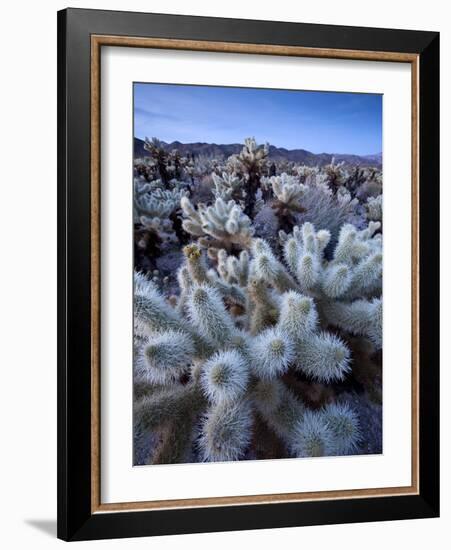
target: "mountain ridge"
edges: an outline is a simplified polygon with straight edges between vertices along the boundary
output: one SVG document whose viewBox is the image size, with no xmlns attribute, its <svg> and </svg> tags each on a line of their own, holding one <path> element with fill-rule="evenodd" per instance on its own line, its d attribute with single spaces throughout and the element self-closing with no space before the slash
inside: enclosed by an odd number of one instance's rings
<svg viewBox="0 0 451 550">
<path fill-rule="evenodd" d="M 290 150 L 282 147 L 276 147 L 270 144 L 269 149 L 269 159 L 274 161 L 279 160 L 284 160 L 301 163 L 312 166 L 317 165 L 321 166 L 330 163 L 333 157 L 336 162 L 342 162 L 352 165 L 382 167 L 382 153 L 366 155 L 343 154 L 331 153 L 322 153 L 316 154 L 304 149 L 294 149 Z M 162 141 L 161 144 L 167 150 L 177 149 L 182 155 L 193 154 L 196 156 L 202 155 L 226 158 L 241 151 L 243 145 L 238 143 L 230 144 L 219 144 L 202 142 L 186 143 L 175 141 L 168 143 Z M 144 148 L 144 141 L 136 137 L 134 139 L 134 156 L 137 158 L 148 155 L 147 151 Z"/>
</svg>

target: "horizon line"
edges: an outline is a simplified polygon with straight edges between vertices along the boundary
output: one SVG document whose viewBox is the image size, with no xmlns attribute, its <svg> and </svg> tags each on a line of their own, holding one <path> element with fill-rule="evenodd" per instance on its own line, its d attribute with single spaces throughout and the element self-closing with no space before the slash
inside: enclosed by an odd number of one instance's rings
<svg viewBox="0 0 451 550">
<path fill-rule="evenodd" d="M 265 142 L 258 145 L 263 145 L 267 143 L 269 146 L 273 146 L 277 149 L 283 149 L 289 152 L 296 151 L 305 151 L 308 153 L 315 155 L 350 155 L 360 157 L 367 157 L 372 156 L 383 155 L 383 151 L 379 151 L 370 153 L 361 154 L 355 153 L 333 152 L 329 152 L 323 151 L 319 153 L 315 153 L 307 149 L 301 147 L 293 149 L 290 149 L 286 147 L 276 145 L 268 142 Z M 170 142 L 156 138 L 161 142 L 165 144 L 170 145 L 177 142 L 183 145 L 203 144 L 217 146 L 227 146 L 244 145 L 244 142 L 222 143 L 211 142 L 205 141 L 183 142 L 176 139 Z M 144 143 L 146 140 L 138 136 L 134 135 L 134 139 L 138 139 Z M 149 140 L 148 136 L 145 137 Z M 157 136 L 152 136 L 152 138 Z"/>
</svg>

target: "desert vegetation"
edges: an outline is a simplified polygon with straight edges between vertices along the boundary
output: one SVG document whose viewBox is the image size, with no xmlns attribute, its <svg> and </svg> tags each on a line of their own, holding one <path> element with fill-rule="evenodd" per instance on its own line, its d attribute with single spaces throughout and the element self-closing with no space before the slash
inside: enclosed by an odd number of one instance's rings
<svg viewBox="0 0 451 550">
<path fill-rule="evenodd" d="M 135 263 L 134 308 L 134 464 L 153 464 L 329 456 L 382 452 L 382 167 L 335 161 L 305 164 L 271 157 L 269 146 L 246 138 L 240 152 L 227 156 L 183 154 L 154 139 L 145 141 L 143 154 L 134 160 L 134 253 Z"/>
</svg>

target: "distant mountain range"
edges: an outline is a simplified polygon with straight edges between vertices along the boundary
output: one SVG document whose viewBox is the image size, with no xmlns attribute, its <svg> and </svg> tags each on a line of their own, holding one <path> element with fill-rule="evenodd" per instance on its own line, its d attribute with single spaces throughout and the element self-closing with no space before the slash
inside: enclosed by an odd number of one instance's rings
<svg viewBox="0 0 451 550">
<path fill-rule="evenodd" d="M 364 166 L 376 166 L 381 167 L 382 163 L 382 153 L 362 156 L 349 154 L 337 154 L 325 153 L 315 154 L 303 149 L 297 149 L 289 150 L 284 148 L 280 148 L 270 145 L 269 152 L 269 158 L 272 160 L 286 160 L 312 166 L 329 164 L 334 157 L 336 162 L 345 162 L 346 164 Z M 227 158 L 233 154 L 239 153 L 244 145 L 240 144 L 225 144 L 221 145 L 206 143 L 191 143 L 185 144 L 178 141 L 170 143 L 161 142 L 163 147 L 167 150 L 177 149 L 183 155 L 193 154 L 197 156 L 201 155 Z M 143 157 L 149 154 L 144 148 L 144 140 L 134 137 L 134 154 L 135 158 Z"/>
</svg>

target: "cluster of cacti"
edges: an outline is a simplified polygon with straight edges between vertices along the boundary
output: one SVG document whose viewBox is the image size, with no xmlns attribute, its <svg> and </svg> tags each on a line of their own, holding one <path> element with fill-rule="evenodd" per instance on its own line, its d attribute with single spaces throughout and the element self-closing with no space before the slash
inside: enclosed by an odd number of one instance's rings
<svg viewBox="0 0 451 550">
<path fill-rule="evenodd" d="M 176 178 L 180 176 L 181 157 L 176 150 L 169 152 L 162 146 L 160 141 L 156 138 L 152 138 L 152 141 L 146 138 L 144 146 L 144 149 L 149 153 L 151 161 L 151 166 L 155 168 L 159 176 L 165 185 L 170 181 L 171 176 Z"/>
<path fill-rule="evenodd" d="M 135 163 L 134 215 L 135 229 L 135 368 L 134 440 L 140 451 L 136 463 L 165 463 L 343 455 L 365 451 L 366 444 L 359 414 L 347 400 L 347 391 L 369 392 L 374 381 L 380 382 L 380 351 L 382 342 L 382 182 L 380 170 L 356 167 L 333 161 L 323 166 L 307 166 L 269 157 L 269 146 L 258 146 L 254 139 L 247 139 L 241 152 L 228 158 L 183 157 L 154 139 L 144 144 L 150 156 Z M 152 435 L 152 443 L 143 457 L 144 440 Z"/>
<path fill-rule="evenodd" d="M 139 180 L 135 180 L 134 197 L 134 219 L 135 223 L 140 223 L 145 227 L 151 224 L 155 218 L 162 220 L 169 218 L 174 211 L 180 208 L 180 200 L 188 193 L 185 190 L 176 188 L 172 189 L 163 189 L 157 185 L 152 185 L 152 183 L 144 183 Z"/>
<path fill-rule="evenodd" d="M 160 255 L 163 246 L 172 243 L 177 243 L 180 239 L 180 222 L 176 212 L 180 210 L 180 200 L 189 192 L 177 182 L 173 181 L 173 187 L 169 189 L 164 189 L 161 179 L 148 182 L 142 177 L 134 177 L 134 183 L 133 204 L 135 264 L 145 270 L 154 268 L 153 260 Z"/>
<path fill-rule="evenodd" d="M 164 187 L 170 184 L 172 180 L 193 179 L 194 171 L 194 163 L 192 158 L 182 156 L 177 149 L 167 150 L 157 138 L 150 139 L 146 138 L 144 144 L 144 149 L 148 156 L 136 159 L 134 163 L 135 174 L 149 182 L 153 180 L 160 179 Z"/>
<path fill-rule="evenodd" d="M 245 457 L 250 445 L 255 414 L 259 414 L 265 423 L 282 439 L 288 456 L 317 456 L 345 454 L 354 450 L 359 440 L 359 429 L 357 415 L 346 405 L 335 403 L 326 405 L 318 411 L 308 410 L 301 395 L 296 395 L 282 379 L 291 370 L 326 384 L 345 379 L 351 368 L 351 351 L 342 338 L 323 327 L 332 326 L 366 337 L 378 348 L 381 344 L 381 239 L 373 234 L 379 225 L 375 223 L 362 232 L 351 226 L 343 227 L 331 261 L 325 260 L 323 254 L 330 238 L 328 230 L 316 231 L 310 223 L 296 229 L 291 236 L 283 235 L 284 263 L 277 258 L 266 241 L 254 239 L 250 255 L 243 251 L 238 259 L 220 250 L 217 269 L 208 268 L 207 259 L 195 244 L 185 248 L 186 259 L 179 272 L 182 290 L 176 303 L 170 305 L 151 282 L 138 275 L 135 290 L 135 315 L 140 342 L 136 360 L 136 376 L 158 388 L 137 402 L 135 412 L 137 421 L 142 429 L 156 428 L 155 419 L 175 419 L 170 434 L 172 439 L 180 429 L 184 444 L 173 447 L 177 452 L 170 460 L 179 462 L 195 444 L 203 460 L 235 460 Z M 176 419 L 192 415 L 191 426 L 180 426 Z M 187 399 L 173 397 L 188 393 Z"/>
<path fill-rule="evenodd" d="M 184 219 L 182 224 L 185 231 L 198 239 L 199 244 L 214 254 L 220 249 L 223 248 L 230 252 L 237 249 L 249 248 L 251 242 L 253 231 L 250 218 L 244 214 L 240 206 L 232 200 L 226 202 L 220 197 L 215 200 L 214 204 L 209 206 L 199 203 L 196 209 L 187 197 L 183 197 L 181 203 Z"/>
</svg>

